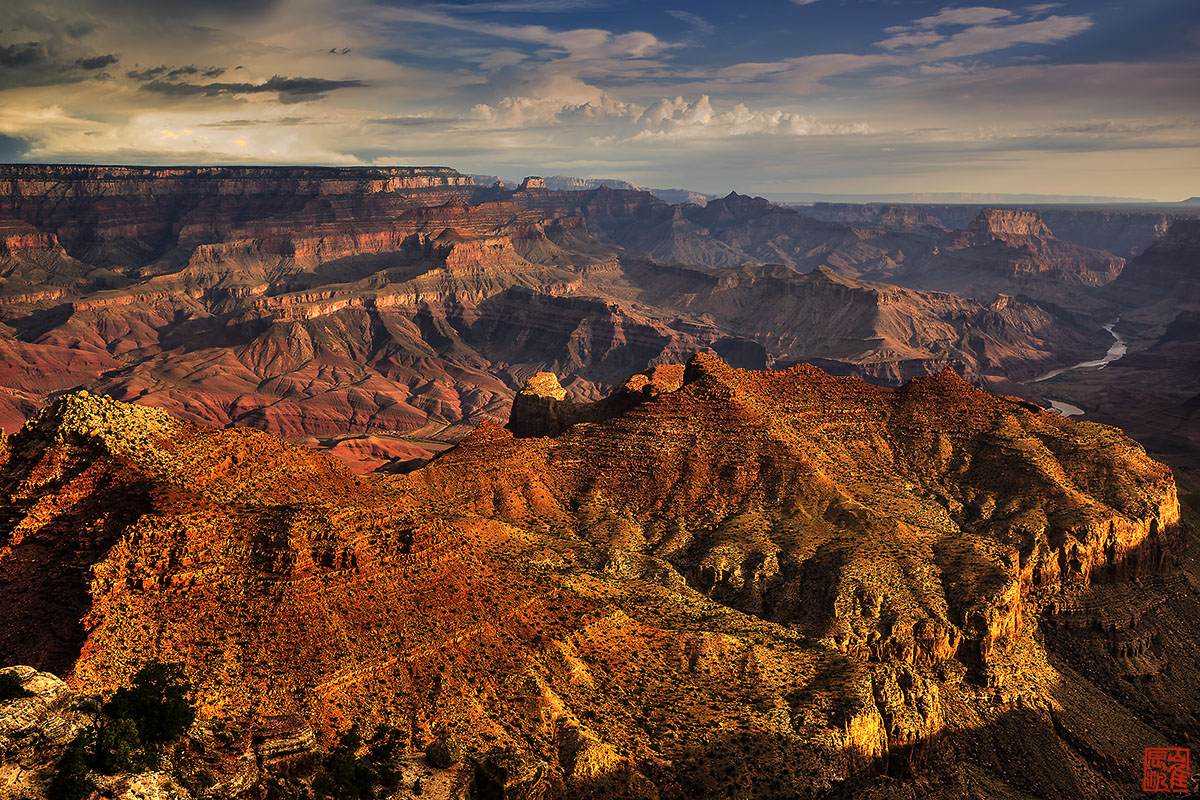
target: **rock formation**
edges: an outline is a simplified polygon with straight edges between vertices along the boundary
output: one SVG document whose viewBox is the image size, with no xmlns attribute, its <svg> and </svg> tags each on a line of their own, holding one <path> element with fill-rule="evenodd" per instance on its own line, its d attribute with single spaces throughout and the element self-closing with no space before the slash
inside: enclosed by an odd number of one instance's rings
<svg viewBox="0 0 1200 800">
<path fill-rule="evenodd" d="M 911 206 L 845 206 L 820 204 L 811 208 L 792 209 L 735 193 L 700 205 L 668 205 L 647 193 L 603 188 L 590 191 L 517 191 L 508 197 L 551 218 L 572 215 L 583 217 L 597 237 L 648 254 L 659 261 L 729 267 L 751 264 L 782 264 L 803 272 L 826 264 L 845 277 L 891 282 L 923 290 L 946 291 L 990 302 L 998 294 L 1027 297 L 1079 313 L 1105 315 L 1112 308 L 1092 292 L 1120 274 L 1124 258 L 1056 238 L 1036 211 L 985 208 L 961 231 L 952 231 L 927 209 Z M 1078 232 L 1081 224 L 1067 217 L 1067 227 Z"/>
<path fill-rule="evenodd" d="M 63 397 L 0 444 L 1 661 L 54 669 L 75 692 L 108 692 L 144 658 L 179 658 L 199 687 L 203 729 L 277 730 L 282 754 L 310 723 L 323 744 L 353 723 L 389 722 L 407 732 L 412 753 L 448 736 L 463 745 L 479 796 L 528 797 L 1026 796 L 1137 797 L 1143 746 L 1185 742 L 1199 732 L 1192 710 L 1200 700 L 1200 601 L 1192 561 L 1172 556 L 1190 547 L 1171 473 L 1118 431 L 974 389 L 949 370 L 887 389 L 801 365 L 779 372 L 738 370 L 703 354 L 625 385 L 641 402 L 573 424 L 552 412 L 561 392 L 543 375 L 528 388 L 562 429 L 556 437 L 519 437 L 489 422 L 422 469 L 399 477 L 356 478 L 333 460 L 248 429 L 208 430 L 153 410 L 83 393 Z"/>
<path fill-rule="evenodd" d="M 52 777 L 58 756 L 80 732 L 90 726 L 97 709 L 94 698 L 78 698 L 57 676 L 25 666 L 13 666 L 0 669 L 0 675 L 11 676 L 17 680 L 27 696 L 0 700 L 0 793 L 7 797 L 17 797 L 31 790 L 42 790 Z"/>
<path fill-rule="evenodd" d="M 1128 259 L 1141 253 L 1165 233 L 1177 215 L 1164 213 L 1081 208 L 1077 209 L 1061 208 L 1039 209 L 1040 214 L 1058 238 L 1097 250 L 1103 250 Z"/>
<path fill-rule="evenodd" d="M 1112 302 L 1119 304 L 1127 320 L 1152 328 L 1163 328 L 1178 311 L 1200 311 L 1200 218 L 1174 221 L 1165 235 L 1143 253 L 1132 260 L 1126 269 L 1106 290 Z"/>
<path fill-rule="evenodd" d="M 541 372 L 529 380 L 515 398 L 507 427 L 518 437 L 541 436 L 556 436 L 566 429 L 582 422 L 596 422 L 618 416 L 636 405 L 681 387 L 683 378 L 683 368 L 679 365 L 660 365 L 631 377 L 612 393 L 598 401 L 590 403 L 571 401 L 553 373 Z"/>
<path fill-rule="evenodd" d="M 822 220 L 860 225 L 878 226 L 890 230 L 924 233 L 928 235 L 938 236 L 950 230 L 945 223 L 925 206 L 905 206 L 886 204 L 821 203 L 797 208 L 800 213 Z"/>
<path fill-rule="evenodd" d="M 969 223 L 967 231 L 983 238 L 1006 241 L 1021 241 L 1021 237 L 1031 237 L 1048 238 L 1053 235 L 1038 213 L 1030 211 L 989 208 L 985 208 Z"/>
<path fill-rule="evenodd" d="M 528 188 L 476 203 L 480 192 L 451 170 L 172 169 L 11 167 L 0 211 L 14 216 L 0 227 L 0 426 L 11 431 L 58 393 L 82 387 L 152 406 L 213 426 L 250 425 L 341 454 L 363 469 L 405 468 L 449 445 L 481 419 L 505 420 L 514 394 L 538 371 L 556 372 L 574 400 L 594 401 L 638 371 L 710 350 L 745 368 L 814 361 L 834 371 L 892 384 L 951 365 L 976 384 L 1017 392 L 1015 380 L 1093 355 L 1089 331 L 1021 301 L 979 302 L 855 282 L 822 269 L 804 277 L 784 267 L 742 266 L 716 269 L 659 263 L 592 238 L 622 220 L 678 215 L 680 230 L 702 223 L 735 243 L 746 225 L 790 231 L 824 253 L 828 225 L 760 201 L 735 195 L 704 208 L 672 208 L 643 192 L 606 189 L 574 193 Z"/>
<path fill-rule="evenodd" d="M 0 219 L 22 220 L 55 236 L 75 259 L 100 266 L 141 266 L 169 253 L 175 246 L 218 240 L 226 231 L 249 220 L 288 216 L 300 224 L 299 216 L 385 215 L 416 205 L 435 205 L 452 197 L 471 196 L 477 190 L 470 178 L 446 167 L 347 168 L 237 167 L 162 168 L 16 164 L 0 166 Z"/>
<path fill-rule="evenodd" d="M 890 269 L 932 249 L 931 230 L 898 233 L 877 227 L 863 227 L 819 220 L 757 198 L 731 193 L 703 204 L 669 205 L 648 192 L 601 187 L 590 191 L 518 191 L 510 198 L 551 218 L 577 215 L 586 219 L 590 230 L 604 240 L 648 254 L 660 262 L 732 267 L 747 264 L 783 264 L 803 272 L 826 263 L 851 278 Z"/>
<path fill-rule="evenodd" d="M 1173 220 L 1183 217 L 1194 217 L 1195 213 L 1150 211 L 1134 208 L 1045 206 L 1033 209 L 1057 238 L 1094 250 L 1105 251 L 1128 259 L 1142 252 L 1164 234 Z M 983 208 L 977 205 L 915 205 L 897 206 L 874 204 L 817 203 L 800 209 L 804 214 L 831 221 L 877 225 L 892 230 L 912 230 L 926 225 L 944 229 L 965 229 Z"/>
<path fill-rule="evenodd" d="M 960 295 L 988 299 L 999 293 L 1022 296 L 1087 313 L 1104 315 L 1108 312 L 1103 302 L 1092 291 L 1107 284 L 1119 275 L 1124 266 L 1124 259 L 1102 251 L 1096 251 L 1055 238 L 1036 212 L 1005 209 L 984 208 L 965 230 L 944 234 L 932 253 L 897 270 L 872 276 L 921 289 L 953 292 Z"/>
</svg>

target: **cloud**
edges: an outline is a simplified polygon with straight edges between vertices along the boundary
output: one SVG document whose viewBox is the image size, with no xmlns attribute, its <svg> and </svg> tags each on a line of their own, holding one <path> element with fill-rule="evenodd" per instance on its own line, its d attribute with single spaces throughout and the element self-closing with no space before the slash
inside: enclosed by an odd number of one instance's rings
<svg viewBox="0 0 1200 800">
<path fill-rule="evenodd" d="M 789 136 L 862 134 L 871 132 L 870 126 L 863 122 L 836 124 L 820 122 L 811 117 L 776 109 L 753 111 L 740 102 L 727 112 L 716 113 L 708 95 L 701 95 L 696 101 L 689 102 L 680 97 L 661 100 L 648 108 L 636 122 L 644 129 L 632 137 L 632 141 L 691 138 L 725 138 L 755 135 L 778 135 Z"/>
<path fill-rule="evenodd" d="M 200 76 L 207 78 L 221 77 L 227 70 L 222 67 L 199 68 L 195 64 L 177 67 L 169 67 L 165 65 L 149 68 L 131 70 L 125 73 L 126 77 L 141 81 L 149 81 L 161 78 L 172 80 L 184 77 Z"/>
<path fill-rule="evenodd" d="M 29 41 L 0 46 L 0 90 L 15 88 L 67 84 L 98 77 L 95 71 L 118 61 L 117 56 L 111 54 L 78 56 L 76 46 L 67 47 L 64 39 L 60 36 L 46 41 Z"/>
<path fill-rule="evenodd" d="M 32 143 L 28 138 L 0 133 L 0 162 L 13 162 L 18 161 L 33 147 Z"/>
<path fill-rule="evenodd" d="M 1083 16 L 1052 16 L 1039 20 L 1012 25 L 971 27 L 952 36 L 943 43 L 923 52 L 926 61 L 961 57 L 1003 50 L 1018 44 L 1048 44 L 1064 40 L 1092 27 L 1092 20 Z"/>
<path fill-rule="evenodd" d="M 915 32 L 901 33 L 876 43 L 876 45 L 889 50 L 910 47 L 921 47 L 940 42 L 944 37 L 937 33 L 929 31 Z"/>
<path fill-rule="evenodd" d="M 301 117 L 281 117 L 270 119 L 227 119 L 216 122 L 208 122 L 198 123 L 196 127 L 207 128 L 243 128 L 265 126 L 284 126 L 308 124 L 315 124 L 311 120 Z"/>
<path fill-rule="evenodd" d="M 950 63 L 954 60 L 1001 52 L 1020 44 L 1055 44 L 1092 27 L 1092 20 L 1085 16 L 1054 16 L 1024 21 L 1004 10 L 985 7 L 945 8 L 936 15 L 923 18 L 908 26 L 894 26 L 884 30 L 893 36 L 875 43 L 882 53 L 829 53 L 765 62 L 747 62 L 731 65 L 717 71 L 708 84 L 715 91 L 731 86 L 756 86 L 763 91 L 798 94 L 813 94 L 828 86 L 830 80 L 869 72 L 876 86 L 903 86 L 916 77 L 962 72 L 982 66 Z M 957 26 L 963 29 L 952 33 L 933 29 Z M 987 20 L 988 24 L 970 24 L 980 20 Z"/>
<path fill-rule="evenodd" d="M 1186 129 L 1193 130 L 1197 127 L 1196 123 L 1188 123 L 1178 120 L 1163 122 L 1153 122 L 1142 120 L 1101 120 L 1076 123 L 1058 126 L 1051 130 L 1056 133 L 1068 133 L 1112 135 L 1145 134 L 1171 130 Z"/>
<path fill-rule="evenodd" d="M 604 7 L 609 4 L 604 0 L 496 0 L 492 2 L 474 2 L 464 5 L 442 5 L 437 7 L 444 11 L 477 13 L 486 12 L 507 12 L 528 13 L 532 12 L 549 13 L 563 13 Z"/>
<path fill-rule="evenodd" d="M 754 111 L 742 102 L 725 111 L 715 110 L 710 95 L 702 94 L 692 101 L 680 96 L 659 99 L 646 107 L 620 101 L 604 93 L 597 100 L 576 104 L 565 103 L 545 97 L 507 97 L 495 105 L 479 104 L 473 110 L 475 124 L 484 128 L 528 130 L 558 126 L 578 137 L 591 130 L 589 140 L 594 144 L 634 143 L 686 139 L 726 139 L 753 135 L 792 136 L 861 134 L 871 132 L 870 126 L 863 121 L 827 122 L 778 108 Z"/>
<path fill-rule="evenodd" d="M 1005 9 L 988 7 L 962 7 L 958 8 L 943 8 L 938 14 L 915 20 L 914 25 L 921 28 L 934 28 L 944 26 L 964 26 L 983 25 L 1013 16 L 1011 12 Z"/>
<path fill-rule="evenodd" d="M 615 60 L 644 59 L 678 46 L 659 39 L 651 33 L 636 30 L 618 34 L 607 30 L 592 28 L 554 30 L 542 25 L 514 25 L 459 18 L 455 16 L 426 8 L 390 8 L 385 15 L 392 21 L 458 30 L 471 34 L 530 44 L 541 44 L 550 49 L 538 56 L 545 60 L 566 58 L 572 62 L 589 61 L 610 63 Z"/>
<path fill-rule="evenodd" d="M 118 57 L 112 54 L 106 54 L 97 56 L 76 59 L 75 65 L 82 69 L 89 70 L 99 69 L 118 62 Z"/>
<path fill-rule="evenodd" d="M 198 84 L 155 79 L 143 84 L 141 90 L 171 97 L 216 97 L 266 93 L 277 93 L 280 102 L 288 104 L 322 99 L 329 92 L 337 89 L 363 87 L 367 84 L 359 80 L 332 80 L 320 78 L 289 78 L 276 75 L 261 84 L 241 83 L 210 83 Z"/>
<path fill-rule="evenodd" d="M 25 67 L 47 59 L 47 55 L 45 49 L 40 42 L 33 41 L 20 44 L 12 44 L 5 47 L 0 47 L 0 66 L 11 68 Z"/>
<path fill-rule="evenodd" d="M 212 17 L 233 19 L 262 16 L 283 4 L 282 0 L 187 0 L 187 2 L 162 2 L 162 0 L 103 0 L 96 3 L 106 15 L 117 14 L 123 16 L 162 18 L 174 20 Z"/>
<path fill-rule="evenodd" d="M 606 118 L 620 119 L 634 117 L 642 111 L 639 106 L 619 101 L 610 95 L 600 92 L 581 102 L 571 102 L 563 99 L 563 93 L 551 92 L 545 95 L 506 97 L 493 105 L 478 104 L 472 108 L 472 115 L 477 122 L 493 127 L 519 127 L 535 124 L 559 123 L 568 120 L 596 120 Z"/>
<path fill-rule="evenodd" d="M 665 10 L 666 14 L 692 27 L 699 33 L 706 35 L 716 31 L 716 26 L 702 17 L 694 13 L 682 10 Z"/>
<path fill-rule="evenodd" d="M 902 62 L 899 56 L 889 53 L 854 54 L 850 53 L 831 53 L 791 58 L 773 62 L 749 62 L 732 65 L 718 70 L 713 77 L 717 82 L 735 86 L 754 85 L 789 93 L 803 94 L 817 90 L 825 79 L 837 76 L 844 76 L 880 67 L 896 65 Z"/>
<path fill-rule="evenodd" d="M 435 127 L 444 128 L 450 126 L 456 126 L 463 123 L 463 119 L 458 117 L 414 115 L 410 116 L 383 117 L 364 120 L 365 123 L 400 127 L 404 128 L 411 127 Z"/>
</svg>

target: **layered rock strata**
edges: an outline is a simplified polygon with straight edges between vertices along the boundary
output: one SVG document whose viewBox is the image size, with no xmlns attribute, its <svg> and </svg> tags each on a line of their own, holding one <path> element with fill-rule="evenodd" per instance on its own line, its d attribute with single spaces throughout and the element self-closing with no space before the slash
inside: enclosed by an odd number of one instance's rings
<svg viewBox="0 0 1200 800">
<path fill-rule="evenodd" d="M 363 470 L 430 454 L 429 438 L 453 443 L 480 419 L 504 420 L 516 391 L 537 371 L 556 371 L 575 400 L 596 400 L 631 373 L 710 350 L 741 366 L 762 367 L 811 360 L 835 371 L 893 383 L 951 366 L 977 384 L 1008 389 L 1010 381 L 1091 356 L 1092 336 L 1081 326 L 1061 323 L 1037 307 L 1007 299 L 989 304 L 847 280 L 824 268 L 803 276 L 783 267 L 704 268 L 660 265 L 592 239 L 583 216 L 564 216 L 547 223 L 533 209 L 505 199 L 470 205 L 456 197 L 434 206 L 376 207 L 368 195 L 349 208 L 321 196 L 282 216 L 231 221 L 202 215 L 183 216 L 167 254 L 140 267 L 108 268 L 75 260 L 49 235 L 14 221 L 6 260 L 0 255 L 0 426 L 12 430 L 57 392 L 85 386 L 214 425 L 251 425 L 346 454 Z M 378 437 L 366 448 L 339 444 L 354 436 Z"/>
</svg>

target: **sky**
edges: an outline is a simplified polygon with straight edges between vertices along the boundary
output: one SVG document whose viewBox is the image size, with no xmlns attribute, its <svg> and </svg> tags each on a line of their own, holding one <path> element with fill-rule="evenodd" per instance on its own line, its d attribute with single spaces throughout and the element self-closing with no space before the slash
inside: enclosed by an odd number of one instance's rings
<svg viewBox="0 0 1200 800">
<path fill-rule="evenodd" d="M 199 164 L 437 165 L 509 178 L 540 174 L 620 178 L 645 186 L 712 192 L 877 194 L 954 192 L 1110 196 L 1175 201 L 1200 194 L 1200 2 L 1193 0 L 1080 1 L 975 5 L 903 0 L 504 0 L 423 2 L 419 0 L 5 0 L 0 8 L 0 162 Z"/>
</svg>

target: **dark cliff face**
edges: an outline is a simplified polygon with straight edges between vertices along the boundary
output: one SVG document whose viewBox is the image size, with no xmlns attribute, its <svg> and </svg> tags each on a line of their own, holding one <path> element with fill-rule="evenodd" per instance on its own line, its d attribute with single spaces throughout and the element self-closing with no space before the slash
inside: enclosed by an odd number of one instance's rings
<svg viewBox="0 0 1200 800">
<path fill-rule="evenodd" d="M 1200 304 L 1200 292 L 1196 289 L 1200 281 L 1200 219 L 1181 219 L 1173 222 L 1165 235 L 1143 253 L 1131 260 L 1125 271 L 1110 287 L 1114 299 L 1129 308 L 1156 298 L 1170 297 L 1188 304 Z"/>
<path fill-rule="evenodd" d="M 909 205 L 820 203 L 798 209 L 802 213 L 825 221 L 876 225 L 893 230 L 939 233 L 947 231 L 947 225 L 926 207 Z"/>
<path fill-rule="evenodd" d="M 472 178 L 451 168 L 438 166 L 358 167 L 230 166 L 174 167 L 149 167 L 57 164 L 0 164 L 0 180 L 79 182 L 118 182 L 180 180 L 223 181 L 311 180 L 339 181 L 392 180 L 416 181 L 420 180 L 439 181 L 444 185 L 474 185 Z"/>
<path fill-rule="evenodd" d="M 234 228 L 254 220 L 312 215 L 325 219 L 383 217 L 414 206 L 438 205 L 453 197 L 472 197 L 477 190 L 471 178 L 445 167 L 343 168 L 313 167 L 199 167 L 155 168 L 67 165 L 0 165 L 0 217 L 23 221 L 55 236 L 71 256 L 98 265 L 141 266 L 161 257 L 188 240 L 215 241 Z"/>
<path fill-rule="evenodd" d="M 939 237 L 930 252 L 898 267 L 888 274 L 874 277 L 921 289 L 950 292 L 989 301 L 998 294 L 1021 296 L 1074 313 L 1104 317 L 1112 313 L 1111 306 L 1094 291 L 1115 279 L 1124 267 L 1125 260 L 1108 252 L 1094 250 L 1057 238 L 1037 212 L 1014 209 L 985 208 L 962 230 L 945 233 Z"/>
<path fill-rule="evenodd" d="M 1041 215 L 1058 237 L 1087 247 L 1107 251 L 1126 258 L 1141 253 L 1165 233 L 1177 216 L 1173 214 L 1148 212 L 1095 210 L 1087 209 L 1042 209 Z"/>
</svg>

